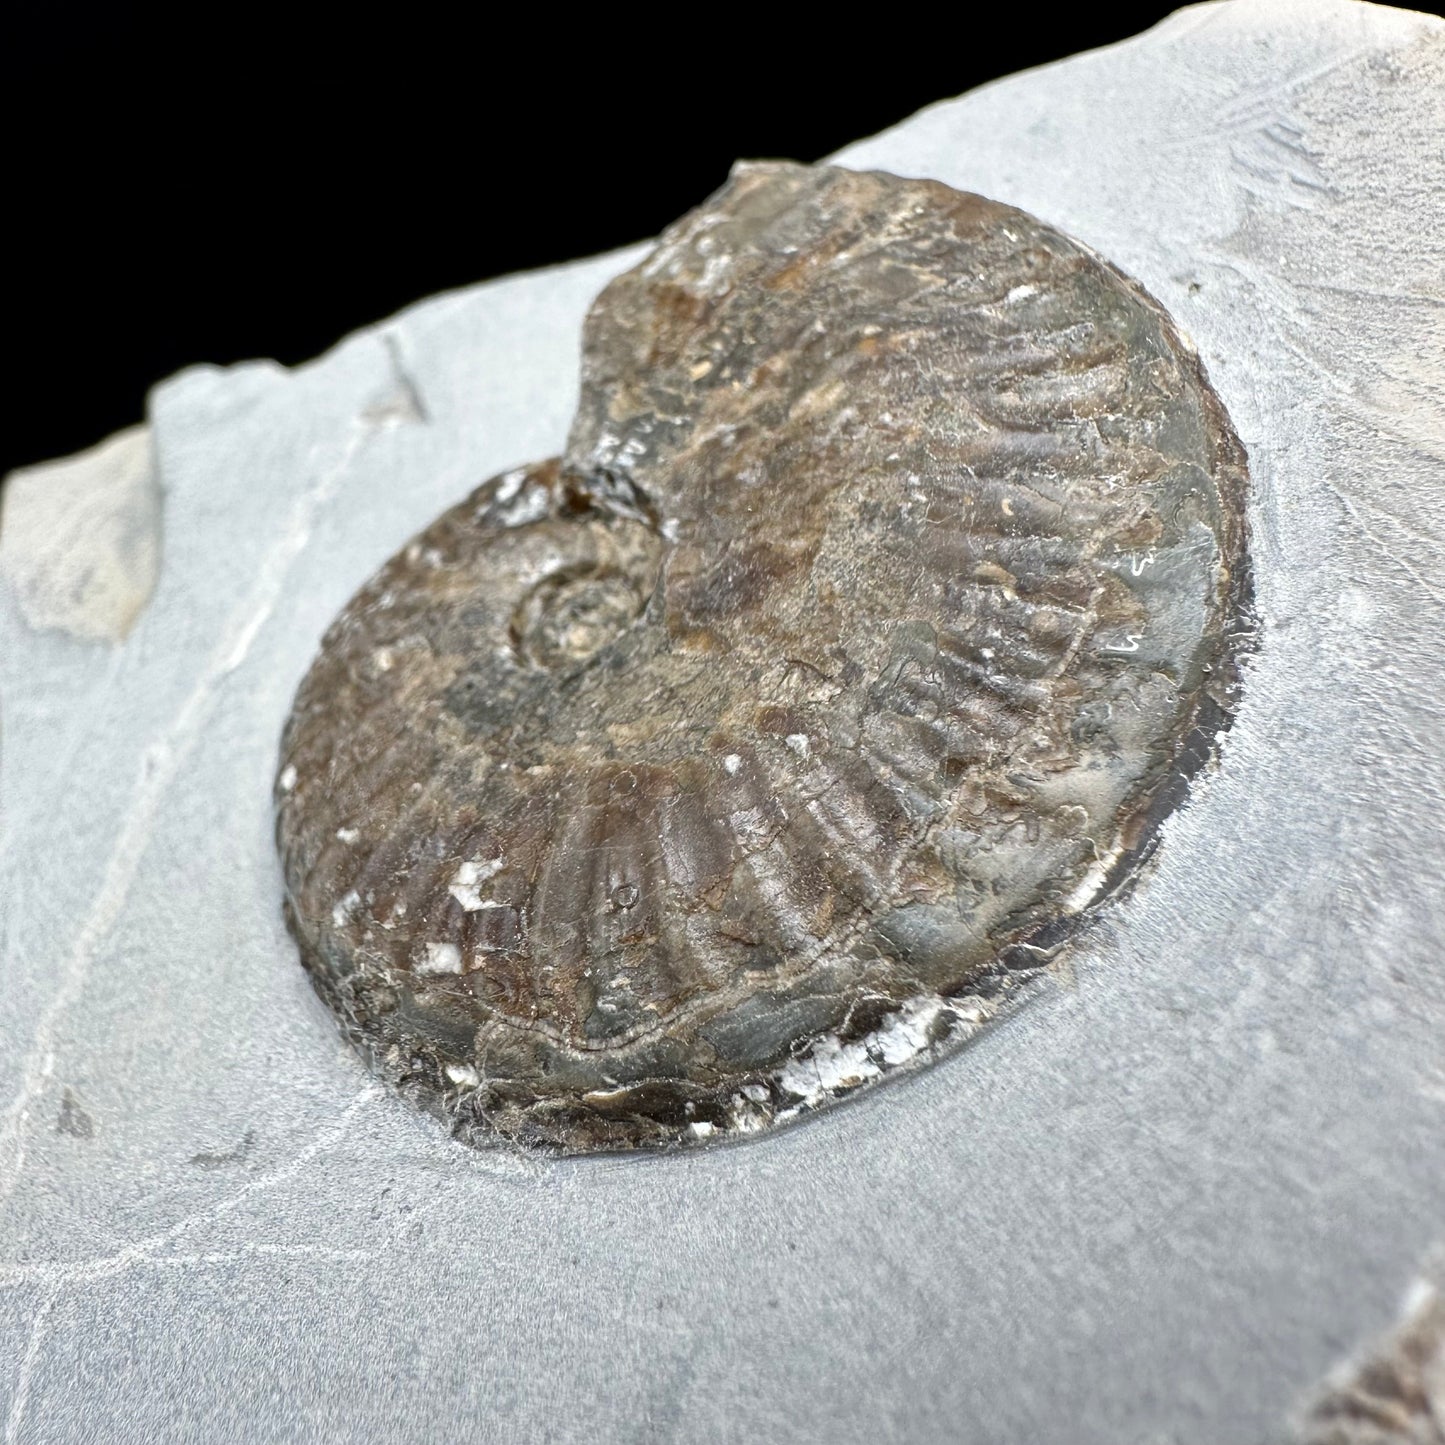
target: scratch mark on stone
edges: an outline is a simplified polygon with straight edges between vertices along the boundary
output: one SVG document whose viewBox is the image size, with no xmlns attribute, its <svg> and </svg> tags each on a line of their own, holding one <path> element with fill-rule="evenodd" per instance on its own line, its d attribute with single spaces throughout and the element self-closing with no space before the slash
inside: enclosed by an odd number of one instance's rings
<svg viewBox="0 0 1445 1445">
<path fill-rule="evenodd" d="M 278 603 L 288 571 L 307 544 L 320 509 L 333 497 L 367 433 L 354 428 L 338 460 L 297 498 L 285 531 L 263 560 L 251 591 L 232 614 L 205 668 L 168 727 L 144 752 L 127 811 L 86 919 L 57 973 L 59 981 L 36 1025 L 17 1091 L 0 1120 L 0 1202 L 13 1194 L 25 1161 L 27 1121 L 32 1107 L 54 1072 L 59 1021 L 82 994 L 91 965 L 122 914 L 149 846 L 156 820 L 168 789 L 200 741 L 205 722 L 217 702 L 222 681 L 240 666 Z"/>
<path fill-rule="evenodd" d="M 98 1260 L 62 1265 L 42 1263 L 0 1272 L 0 1284 L 13 1285 L 34 1282 L 48 1283 L 57 1290 L 64 1285 L 88 1284 L 112 1278 L 140 1265 L 164 1265 L 168 1257 L 157 1257 L 156 1251 L 196 1226 L 229 1214 L 255 1195 L 289 1179 L 304 1170 L 311 1161 L 340 1142 L 358 1111 L 382 1092 L 380 1085 L 369 1084 L 353 1097 L 334 1123 L 282 1166 L 256 1178 L 220 1200 L 183 1217 L 159 1231 Z M 268 1252 L 264 1247 L 251 1246 L 237 1257 Z M 202 1254 L 191 1258 L 204 1259 Z"/>
<path fill-rule="evenodd" d="M 1383 556 L 1406 574 L 1429 595 L 1440 601 L 1445 601 L 1445 590 L 1431 581 L 1401 555 L 1398 550 L 1377 534 L 1367 525 L 1358 506 L 1335 483 L 1325 480 L 1323 484 L 1341 503 L 1357 530 L 1374 545 Z"/>
<path fill-rule="evenodd" d="M 1335 395 L 1338 405 L 1366 425 L 1418 450 L 1423 447 L 1427 455 L 1439 455 L 1438 447 L 1401 427 L 1400 419 L 1389 410 L 1367 399 L 1358 388 L 1311 352 L 1297 336 L 1312 330 L 1307 308 L 1307 295 L 1316 290 L 1338 290 L 1348 293 L 1352 288 L 1331 285 L 1312 279 L 1307 286 L 1273 274 L 1239 256 L 1218 250 L 1205 253 L 1211 264 L 1232 273 L 1257 292 L 1261 300 L 1261 314 L 1265 315 L 1279 345 Z"/>
<path fill-rule="evenodd" d="M 239 1143 L 229 1150 L 223 1151 L 202 1151 L 191 1156 L 189 1161 L 192 1165 L 206 1169 L 214 1169 L 228 1164 L 244 1162 L 251 1152 L 255 1142 L 255 1130 L 248 1129 Z"/>
<path fill-rule="evenodd" d="M 1220 110 L 1218 122 L 1213 127 L 1201 126 L 1187 134 L 1165 139 L 1159 148 L 1166 151 L 1202 149 L 1211 142 L 1219 142 L 1252 130 L 1263 130 L 1271 123 L 1277 123 L 1284 119 L 1275 109 L 1297 99 L 1301 91 L 1339 70 L 1368 60 L 1374 52 L 1371 47 L 1358 46 L 1243 94 Z"/>
<path fill-rule="evenodd" d="M 368 1263 L 375 1259 L 376 1251 L 357 1249 L 340 1249 L 317 1246 L 277 1244 L 255 1244 L 236 1250 L 149 1257 L 136 1262 L 137 1267 L 183 1269 L 246 1262 L 259 1257 L 316 1260 L 332 1263 Z"/>
<path fill-rule="evenodd" d="M 362 413 L 362 420 L 375 427 L 388 427 L 410 422 L 427 424 L 431 419 L 420 391 L 405 364 L 396 334 L 389 332 L 382 339 L 390 364 L 392 383 L 387 393 L 366 407 Z"/>
</svg>

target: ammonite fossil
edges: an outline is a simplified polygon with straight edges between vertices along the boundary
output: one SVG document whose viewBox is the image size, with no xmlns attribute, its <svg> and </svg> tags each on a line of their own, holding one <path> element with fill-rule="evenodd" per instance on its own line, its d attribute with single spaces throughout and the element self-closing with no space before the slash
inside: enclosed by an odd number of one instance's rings
<svg viewBox="0 0 1445 1445">
<path fill-rule="evenodd" d="M 475 1142 L 504 1138 L 567 1152 L 680 1144 L 781 1123 L 965 1038 L 1007 1004 L 1138 856 L 1227 714 L 1244 580 L 1243 453 L 1193 351 L 1144 292 L 1085 248 L 1023 212 L 943 185 L 828 167 L 741 165 L 718 196 L 671 228 L 649 259 L 605 288 L 585 324 L 581 403 L 565 455 L 489 480 L 402 550 L 358 593 L 326 635 L 285 732 L 276 802 L 290 922 L 315 985 L 377 1071 Z"/>
</svg>

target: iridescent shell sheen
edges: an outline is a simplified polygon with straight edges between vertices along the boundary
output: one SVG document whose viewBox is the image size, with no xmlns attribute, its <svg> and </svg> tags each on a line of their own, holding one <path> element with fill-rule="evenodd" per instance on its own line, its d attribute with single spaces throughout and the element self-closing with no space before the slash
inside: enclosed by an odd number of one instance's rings
<svg viewBox="0 0 1445 1445">
<path fill-rule="evenodd" d="M 821 167 L 749 165 L 602 293 L 585 324 L 581 403 L 565 455 L 488 481 L 389 561 L 331 626 L 285 731 L 276 804 L 289 919 L 315 986 L 378 1071 L 473 1142 L 507 1139 L 567 1152 L 678 1145 L 781 1123 L 961 1041 L 1000 1011 L 1137 860 L 1228 714 L 1245 579 L 1244 455 L 1192 349 L 1144 291 L 1077 243 L 1020 211 L 934 183 Z"/>
</svg>

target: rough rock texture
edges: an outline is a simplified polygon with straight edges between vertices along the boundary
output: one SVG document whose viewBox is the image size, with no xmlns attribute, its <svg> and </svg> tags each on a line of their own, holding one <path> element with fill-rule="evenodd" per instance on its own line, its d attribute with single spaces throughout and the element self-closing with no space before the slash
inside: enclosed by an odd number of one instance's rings
<svg viewBox="0 0 1445 1445">
<path fill-rule="evenodd" d="M 1445 630 L 1440 171 L 1445 26 L 1363 4 L 1244 2 L 1191 9 L 1140 40 L 985 88 L 847 152 L 844 164 L 922 175 L 1017 204 L 1106 255 L 1155 294 L 1191 335 L 1248 451 L 1259 645 L 1218 770 L 1201 774 L 1131 898 L 1074 945 L 1071 970 L 972 1049 L 791 1131 L 676 1157 L 537 1162 L 464 1149 L 373 1083 L 312 994 L 280 918 L 270 796 L 281 726 L 326 626 L 394 548 L 485 478 L 562 449 L 576 401 L 576 337 L 590 301 L 639 251 L 437 299 L 292 373 L 267 365 L 189 372 L 158 390 L 151 407 L 166 534 L 157 590 L 119 649 L 31 630 L 11 597 L 0 604 L 0 1210 L 0 1427 L 12 1441 L 390 1439 L 453 1439 L 967 1441 L 1223 1445 L 1285 1439 L 1337 1362 L 1389 1328 L 1445 1213 L 1445 709 L 1439 681 Z"/>
<path fill-rule="evenodd" d="M 1337 1371 L 1309 1413 L 1301 1432 L 1307 1445 L 1445 1445 L 1445 1278 L 1444 1252 L 1428 1263 L 1426 1271 L 1410 1288 L 1398 1326 Z"/>
<path fill-rule="evenodd" d="M 161 500 L 156 481 L 150 438 L 146 427 L 133 427 L 76 456 L 14 471 L 4 479 L 0 502 L 0 574 L 27 622 L 33 627 L 59 629 L 83 640 L 119 642 L 127 635 L 154 588 L 160 557 Z"/>
<path fill-rule="evenodd" d="M 787 1120 L 966 1038 L 1010 1001 L 1142 848 L 1230 704 L 1245 591 L 1243 454 L 1193 354 L 1150 298 L 1076 244 L 1011 206 L 888 174 L 771 164 L 740 166 L 722 193 L 671 228 L 653 255 L 607 287 L 588 317 L 579 413 L 565 457 L 487 482 L 396 555 L 344 610 L 302 686 L 282 747 L 276 798 L 290 921 L 317 987 L 376 1069 L 476 1143 L 501 1138 L 573 1151 L 713 1140 Z"/>
</svg>

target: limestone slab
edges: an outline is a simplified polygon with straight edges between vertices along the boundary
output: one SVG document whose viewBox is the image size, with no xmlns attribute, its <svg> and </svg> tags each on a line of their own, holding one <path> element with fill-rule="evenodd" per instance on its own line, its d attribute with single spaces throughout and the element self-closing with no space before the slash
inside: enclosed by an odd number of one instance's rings
<svg viewBox="0 0 1445 1445">
<path fill-rule="evenodd" d="M 1228 1442 L 1288 1438 L 1334 1366 L 1387 1332 L 1445 1219 L 1445 217 L 1445 26 L 1422 15 L 1339 0 L 1233 0 L 1186 9 L 1139 39 L 987 86 L 843 152 L 841 163 L 934 178 L 1029 209 L 1138 277 L 1193 338 L 1249 452 L 1259 645 L 1219 767 L 1199 781 L 1133 896 L 1079 941 L 1052 985 L 1005 1026 L 940 1066 L 789 1132 L 687 1157 L 550 1163 L 466 1150 L 372 1084 L 309 989 L 281 920 L 269 794 L 281 724 L 324 628 L 361 581 L 409 535 L 489 474 L 559 451 L 575 404 L 579 324 L 592 297 L 639 249 L 431 299 L 291 372 L 269 363 L 184 372 L 153 394 L 150 424 L 165 536 L 154 592 L 120 645 L 34 628 L 13 580 L 0 601 L 0 1415 L 9 1441 L 418 1439 Z"/>
</svg>

